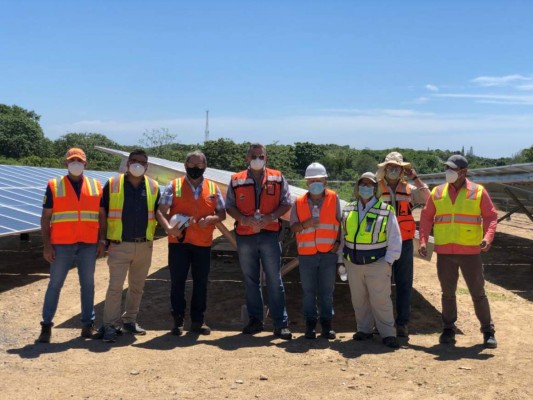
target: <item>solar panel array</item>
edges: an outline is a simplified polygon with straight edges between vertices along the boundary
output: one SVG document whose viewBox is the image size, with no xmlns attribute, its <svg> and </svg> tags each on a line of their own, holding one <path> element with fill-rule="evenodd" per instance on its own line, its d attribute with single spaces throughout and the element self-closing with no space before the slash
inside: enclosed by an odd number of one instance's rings
<svg viewBox="0 0 533 400">
<path fill-rule="evenodd" d="M 62 176 L 66 174 L 66 169 L 5 165 L 0 165 L 0 237 L 14 234 L 30 232 L 40 230 L 40 220 L 42 208 L 43 198 L 48 180 L 52 178 Z M 98 179 L 103 184 L 110 177 L 116 174 L 116 172 L 85 171 L 84 174 L 89 177 Z"/>
</svg>

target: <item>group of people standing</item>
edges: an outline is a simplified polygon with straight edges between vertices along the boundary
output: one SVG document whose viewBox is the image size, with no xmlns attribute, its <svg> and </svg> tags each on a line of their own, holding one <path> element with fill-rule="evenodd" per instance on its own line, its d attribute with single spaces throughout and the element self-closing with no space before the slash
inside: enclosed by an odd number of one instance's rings
<svg viewBox="0 0 533 400">
<path fill-rule="evenodd" d="M 267 167 L 267 153 L 264 144 L 251 144 L 246 155 L 247 169 L 233 175 L 224 198 L 215 182 L 203 177 L 207 164 L 206 156 L 200 151 L 189 153 L 185 161 L 186 175 L 171 181 L 160 195 L 158 183 L 146 175 L 148 157 L 143 150 L 135 150 L 128 156 L 127 172 L 113 177 L 101 188 L 99 182 L 82 175 L 87 162 L 83 149 L 71 148 L 65 156 L 68 175 L 48 181 L 41 222 L 44 246 L 44 258 L 51 263 L 50 280 L 45 297 L 39 342 L 49 342 L 61 288 L 71 265 L 76 264 L 80 280 L 82 337 L 114 342 L 123 331 L 141 335 L 147 332 L 136 322 L 145 282 L 150 267 L 155 229 L 158 221 L 168 236 L 168 263 L 171 279 L 170 305 L 174 323 L 170 331 L 177 336 L 183 335 L 186 315 L 185 283 L 190 269 L 193 283 L 190 311 L 190 331 L 204 335 L 212 333 L 205 320 L 210 253 L 215 225 L 226 218 L 226 212 L 234 219 L 238 256 L 243 275 L 248 322 L 241 332 L 252 335 L 264 330 L 264 306 L 261 277 L 264 272 L 274 336 L 286 340 L 292 339 L 285 303 L 285 292 L 281 274 L 280 217 L 287 215 L 296 238 L 303 298 L 306 338 L 315 340 L 319 321 L 321 337 L 335 340 L 333 298 L 337 270 L 348 279 L 357 326 L 353 339 L 359 341 L 371 339 L 376 329 L 387 347 L 399 348 L 398 337 L 408 337 L 413 279 L 413 243 L 416 227 L 412 212 L 415 203 L 425 204 L 421 216 L 419 253 L 425 257 L 430 230 L 434 226 L 437 271 L 442 290 L 442 314 L 444 326 L 440 343 L 455 343 L 457 311 L 455 293 L 460 268 L 469 288 L 484 337 L 484 346 L 493 348 L 497 345 L 484 283 L 480 252 L 488 250 L 494 237 L 497 215 L 489 196 L 483 187 L 466 179 L 468 160 L 456 154 L 445 163 L 447 182 L 430 191 L 399 152 L 390 152 L 374 173 L 366 171 L 357 181 L 357 199 L 342 208 L 337 194 L 327 187 L 327 172 L 323 164 L 313 163 L 307 167 L 305 175 L 308 191 L 292 204 L 287 181 L 280 171 Z M 104 255 L 108 250 L 109 282 L 104 307 L 103 324 L 97 332 L 94 325 L 94 271 L 96 258 Z M 126 275 L 129 286 L 123 313 L 121 301 Z M 391 280 L 396 286 L 396 313 L 391 300 Z M 172 217 L 177 215 L 184 217 L 177 224 Z"/>
</svg>

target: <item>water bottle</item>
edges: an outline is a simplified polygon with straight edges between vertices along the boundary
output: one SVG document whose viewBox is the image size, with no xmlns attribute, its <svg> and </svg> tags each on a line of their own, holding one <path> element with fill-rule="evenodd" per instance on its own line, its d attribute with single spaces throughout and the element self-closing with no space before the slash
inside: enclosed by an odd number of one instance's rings
<svg viewBox="0 0 533 400">
<path fill-rule="evenodd" d="M 262 216 L 262 215 L 259 209 L 256 209 L 255 213 L 254 214 L 254 218 L 258 223 L 261 220 Z M 254 233 L 258 233 L 260 230 L 259 228 L 255 227 L 254 228 Z"/>
<path fill-rule="evenodd" d="M 347 281 L 347 271 L 344 265 L 340 264 L 338 268 L 338 273 L 340 277 L 341 281 Z"/>
<path fill-rule="evenodd" d="M 319 206 L 315 204 L 313 207 L 312 212 L 312 216 L 314 219 L 318 219 L 320 214 L 320 212 L 318 207 Z"/>
</svg>

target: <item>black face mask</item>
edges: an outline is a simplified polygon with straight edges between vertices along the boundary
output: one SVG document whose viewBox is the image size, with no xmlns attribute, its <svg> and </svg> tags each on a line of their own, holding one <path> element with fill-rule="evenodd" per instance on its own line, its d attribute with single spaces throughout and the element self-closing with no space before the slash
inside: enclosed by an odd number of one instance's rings
<svg viewBox="0 0 533 400">
<path fill-rule="evenodd" d="M 190 168 L 191 167 L 186 167 L 186 172 L 189 177 L 194 180 L 195 180 L 203 176 L 204 172 L 205 172 L 205 168 L 203 169 L 198 167 L 194 167 Z"/>
</svg>

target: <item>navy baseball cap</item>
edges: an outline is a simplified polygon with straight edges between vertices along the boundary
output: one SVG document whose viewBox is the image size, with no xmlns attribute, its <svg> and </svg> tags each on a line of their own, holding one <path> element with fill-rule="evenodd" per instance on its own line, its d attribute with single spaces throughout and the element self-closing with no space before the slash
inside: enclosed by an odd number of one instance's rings
<svg viewBox="0 0 533 400">
<path fill-rule="evenodd" d="M 468 166 L 468 162 L 466 158 L 458 154 L 450 156 L 448 159 L 444 164 L 454 169 L 460 169 L 467 168 Z"/>
</svg>

